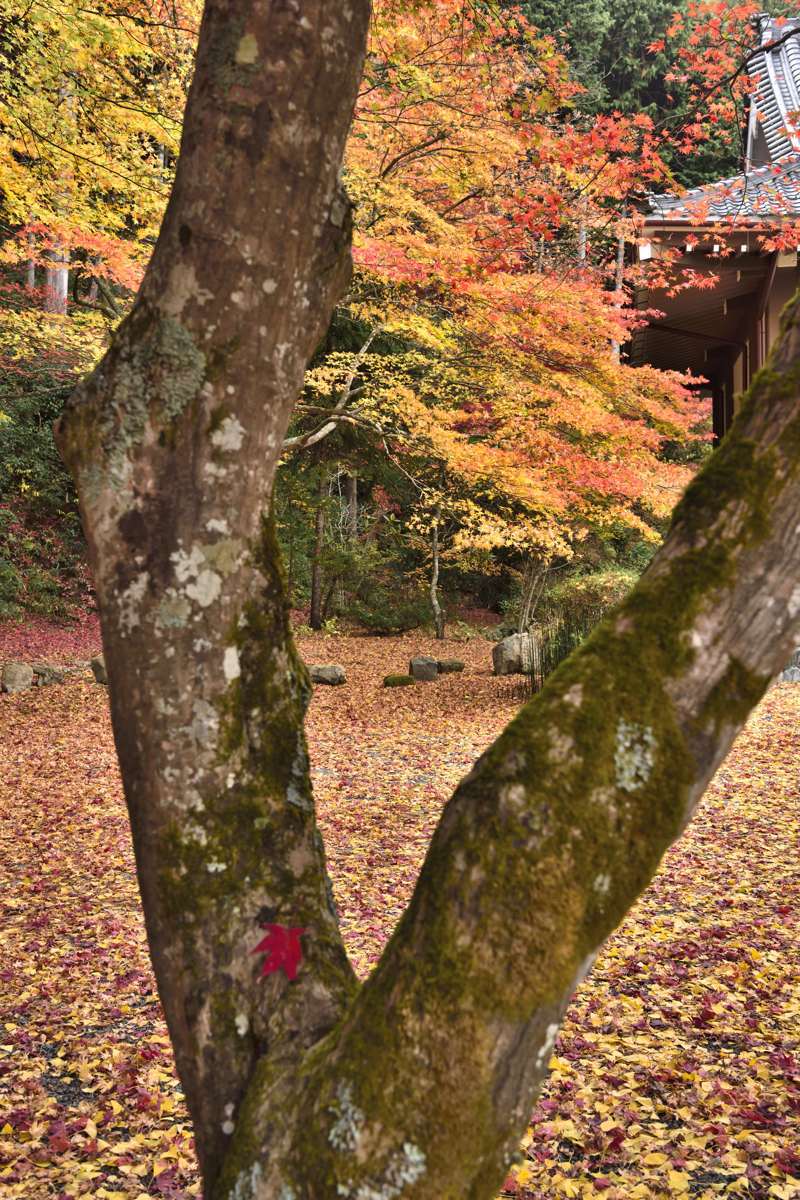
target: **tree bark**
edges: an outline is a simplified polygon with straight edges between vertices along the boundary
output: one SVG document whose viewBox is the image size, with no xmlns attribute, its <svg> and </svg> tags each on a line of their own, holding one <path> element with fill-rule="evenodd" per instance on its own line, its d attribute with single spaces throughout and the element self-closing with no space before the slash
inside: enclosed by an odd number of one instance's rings
<svg viewBox="0 0 800 1200">
<path fill-rule="evenodd" d="M 615 262 L 614 291 L 616 305 L 621 308 L 624 301 L 624 274 L 626 241 L 624 231 L 619 231 L 617 239 L 617 249 Z M 611 347 L 612 359 L 616 362 L 620 361 L 621 345 L 618 340 L 612 339 Z M 623 217 L 626 215 L 623 210 Z"/>
<path fill-rule="evenodd" d="M 760 373 L 730 433 L 683 498 L 664 546 L 626 602 L 564 663 L 463 780 L 443 812 L 410 905 L 371 978 L 358 989 L 341 943 L 313 809 L 302 724 L 309 683 L 291 643 L 282 576 L 270 523 L 259 518 L 305 366 L 347 276 L 347 210 L 336 177 L 361 66 L 368 6 L 211 0 L 206 9 L 174 191 L 143 289 L 105 359 L 74 396 L 58 428 L 59 444 L 77 479 L 100 605 L 115 732 L 153 961 L 196 1134 L 206 1196 L 219 1200 L 491 1200 L 525 1129 L 566 1002 L 602 943 L 652 876 L 749 712 L 793 648 L 800 621 L 800 334 L 795 300 L 768 369 Z M 265 924 L 294 928 L 303 950 L 296 980 L 277 970 L 262 977 L 256 949 Z"/>
<path fill-rule="evenodd" d="M 526 564 L 523 576 L 523 582 L 519 616 L 517 627 L 519 633 L 527 632 L 531 623 L 547 577 L 547 567 L 532 556 Z"/>
<path fill-rule="evenodd" d="M 209 0 L 204 12 L 176 179 L 156 248 L 132 312 L 121 324 L 108 354 L 71 400 L 57 430 L 61 451 L 76 477 L 100 606 L 114 729 L 131 821 L 144 909 L 158 983 L 189 1107 L 207 1195 L 212 1194 L 246 1090 L 265 1049 L 274 1072 L 293 1071 L 306 1049 L 333 1025 L 355 985 L 343 951 L 311 800 L 302 719 L 309 690 L 305 671 L 292 647 L 272 529 L 260 519 L 304 369 L 350 276 L 350 209 L 338 176 L 361 69 L 369 10 L 368 0 L 333 6 L 314 0 Z M 269 921 L 303 927 L 303 975 L 290 985 L 281 972 L 261 979 L 254 949 Z"/>
<path fill-rule="evenodd" d="M 69 280 L 68 258 L 64 251 L 57 249 L 48 253 L 48 258 L 52 260 L 53 265 L 45 267 L 44 304 L 45 311 L 55 314 L 65 315 L 67 310 L 67 303 Z"/>
<path fill-rule="evenodd" d="M 434 618 L 435 634 L 437 640 L 443 640 L 445 636 L 445 621 L 438 594 L 438 587 L 440 560 L 439 553 L 439 530 L 440 510 L 437 508 L 431 536 L 432 559 L 430 585 L 430 599 Z"/>
<path fill-rule="evenodd" d="M 328 481 L 323 471 L 319 478 L 318 488 L 317 507 L 315 517 L 315 534 L 312 555 L 311 588 L 309 625 L 314 630 L 320 630 L 322 626 L 323 592 L 322 561 L 324 543 L 325 521 L 326 516 L 325 505 Z"/>
<path fill-rule="evenodd" d="M 35 239 L 33 233 L 27 234 L 27 243 L 30 257 L 26 261 L 25 289 L 31 292 L 35 290 L 36 286 L 36 264 L 34 256 L 35 250 Z"/>
</svg>

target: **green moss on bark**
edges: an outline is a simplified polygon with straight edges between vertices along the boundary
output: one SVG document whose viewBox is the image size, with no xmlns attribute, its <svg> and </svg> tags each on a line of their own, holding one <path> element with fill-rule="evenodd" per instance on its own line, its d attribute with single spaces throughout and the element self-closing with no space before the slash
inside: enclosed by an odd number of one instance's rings
<svg viewBox="0 0 800 1200">
<path fill-rule="evenodd" d="M 692 638 L 699 616 L 712 609 L 735 580 L 739 557 L 769 534 L 781 452 L 739 437 L 723 448 L 686 495 L 674 518 L 678 546 L 650 570 L 631 597 L 561 667 L 486 753 L 449 803 L 424 865 L 416 893 L 374 975 L 363 988 L 344 1024 L 305 1064 L 307 1120 L 303 1120 L 293 1182 L 301 1199 L 373 1186 L 377 1169 L 388 1161 L 399 1112 L 410 1113 L 405 1135 L 430 1149 L 429 1172 L 423 1194 L 449 1199 L 484 1194 L 508 1158 L 510 1114 L 501 1101 L 513 1058 L 543 1043 L 543 1022 L 557 1020 L 582 962 L 591 956 L 652 876 L 662 854 L 684 825 L 698 774 L 692 728 L 675 712 L 672 683 L 692 665 L 697 651 Z M 767 683 L 734 658 L 695 720 L 706 739 L 741 721 Z M 354 1080 L 354 1102 L 363 1114 L 370 1155 L 355 1157 L 328 1145 L 340 1080 Z M 497 1039 L 507 1036 L 511 1048 L 505 1058 L 492 1060 Z M 546 1063 L 527 1067 L 529 1096 Z M 403 1064 L 388 1075 L 379 1064 Z"/>
<path fill-rule="evenodd" d="M 118 488 L 124 483 L 125 468 L 151 424 L 167 437 L 176 421 L 195 399 L 206 377 L 206 359 L 188 329 L 173 317 L 165 315 L 142 300 L 120 327 L 111 349 L 86 382 L 76 392 L 58 426 L 58 441 L 63 456 L 77 478 L 81 489 L 91 501 L 105 483 Z"/>
</svg>

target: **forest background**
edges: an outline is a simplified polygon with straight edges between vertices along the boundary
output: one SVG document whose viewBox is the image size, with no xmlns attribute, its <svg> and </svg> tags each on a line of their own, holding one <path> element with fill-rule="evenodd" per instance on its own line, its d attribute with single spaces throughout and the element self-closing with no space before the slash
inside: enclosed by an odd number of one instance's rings
<svg viewBox="0 0 800 1200">
<path fill-rule="evenodd" d="M 704 278 L 669 274 L 669 263 L 638 264 L 636 250 L 648 194 L 722 177 L 738 170 L 749 83 L 735 71 L 754 42 L 753 17 L 764 5 L 665 0 L 576 0 L 567 13 L 551 0 L 513 5 L 486 0 L 378 0 L 344 173 L 353 205 L 355 277 L 310 365 L 289 434 L 273 500 L 294 604 L 313 628 L 334 630 L 341 619 L 386 634 L 461 619 L 510 627 L 558 616 L 580 630 L 627 590 L 659 544 L 673 505 L 710 446 L 708 405 L 699 382 L 626 362 L 630 339 L 651 314 L 635 303 L 645 286 L 702 287 Z M 50 427 L 77 379 L 96 362 L 131 303 L 153 247 L 173 177 L 201 7 L 195 0 L 133 0 L 126 4 L 0 0 L 0 619 L 35 613 L 64 618 L 91 601 L 74 489 L 55 451 Z"/>
</svg>

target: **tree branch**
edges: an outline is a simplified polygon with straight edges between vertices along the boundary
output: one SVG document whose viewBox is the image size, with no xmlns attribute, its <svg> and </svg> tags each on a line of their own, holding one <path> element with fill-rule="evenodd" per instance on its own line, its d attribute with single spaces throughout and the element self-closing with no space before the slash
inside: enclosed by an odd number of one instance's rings
<svg viewBox="0 0 800 1200">
<path fill-rule="evenodd" d="M 352 398 L 362 390 L 353 386 L 359 369 L 375 338 L 384 326 L 378 325 L 372 330 L 364 343 L 355 356 L 343 388 L 335 405 L 331 410 L 327 422 L 311 433 L 283 439 L 283 451 L 290 450 L 306 449 L 324 439 L 337 427 L 338 423 L 352 419 L 342 415 L 343 411 Z"/>
</svg>

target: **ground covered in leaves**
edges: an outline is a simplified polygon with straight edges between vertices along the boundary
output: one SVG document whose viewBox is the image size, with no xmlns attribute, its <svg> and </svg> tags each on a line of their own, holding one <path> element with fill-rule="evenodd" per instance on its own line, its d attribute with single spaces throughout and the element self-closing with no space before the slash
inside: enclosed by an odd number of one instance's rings
<svg viewBox="0 0 800 1200">
<path fill-rule="evenodd" d="M 82 611 L 68 624 L 37 616 L 29 616 L 23 621 L 9 621 L 0 623 L 0 663 L 17 660 L 27 661 L 42 660 L 53 664 L 86 661 L 99 652 L 101 643 L 98 615 L 94 612 Z"/>
<path fill-rule="evenodd" d="M 504 1194 L 526 1200 L 551 1197 L 746 1197 L 756 1200 L 800 1198 L 800 804 L 800 687 L 774 688 L 739 740 L 683 840 L 671 851 L 654 883 L 606 947 L 572 1005 L 553 1055 L 551 1081 L 537 1106 L 521 1160 L 507 1180 Z M 180 1200 L 198 1193 L 190 1133 L 149 966 L 104 691 L 87 678 L 0 699 L 0 1194 L 12 1200 L 163 1197 Z M 412 636 L 401 640 L 318 638 L 300 644 L 307 661 L 341 661 L 349 673 L 347 686 L 317 690 L 308 721 L 316 790 L 346 942 L 360 972 L 369 970 L 408 897 L 428 838 L 450 788 L 520 704 L 518 684 L 489 677 L 490 646 L 482 640 L 445 648 L 468 661 L 465 674 L 391 692 L 379 687 L 383 674 L 404 669 L 410 652 L 442 649 Z"/>
</svg>

